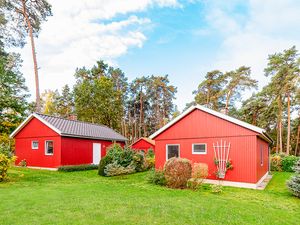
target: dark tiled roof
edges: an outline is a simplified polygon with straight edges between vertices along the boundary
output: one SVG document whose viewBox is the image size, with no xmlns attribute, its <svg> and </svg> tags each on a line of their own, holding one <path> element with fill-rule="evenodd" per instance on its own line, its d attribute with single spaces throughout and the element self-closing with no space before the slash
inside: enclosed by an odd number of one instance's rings
<svg viewBox="0 0 300 225">
<path fill-rule="evenodd" d="M 108 140 L 122 141 L 126 141 L 127 139 L 123 136 L 112 129 L 106 126 L 102 125 L 79 121 L 75 120 L 71 120 L 53 116 L 50 116 L 42 114 L 36 114 L 40 117 L 57 129 L 60 131 L 62 136 L 68 136 L 79 137 L 95 139 Z"/>
</svg>

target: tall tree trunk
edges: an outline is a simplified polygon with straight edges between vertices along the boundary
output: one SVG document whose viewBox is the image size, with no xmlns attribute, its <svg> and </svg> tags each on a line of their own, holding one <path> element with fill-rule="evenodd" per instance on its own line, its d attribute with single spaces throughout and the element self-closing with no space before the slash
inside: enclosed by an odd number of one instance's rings
<svg viewBox="0 0 300 225">
<path fill-rule="evenodd" d="M 277 134 L 276 147 L 276 152 L 278 155 L 279 151 L 279 119 L 277 122 Z"/>
<path fill-rule="evenodd" d="M 288 106 L 287 104 L 288 116 L 288 120 L 287 135 L 287 148 L 286 152 L 289 156 L 290 148 L 290 134 L 291 130 L 290 119 L 291 121 L 290 116 L 290 93 L 287 93 L 287 102 Z"/>
<path fill-rule="evenodd" d="M 226 100 L 225 111 L 226 116 L 227 115 L 229 110 L 229 103 L 231 95 L 231 90 L 229 90 L 226 96 Z"/>
<path fill-rule="evenodd" d="M 297 138 L 295 152 L 295 156 L 297 156 L 299 142 L 300 130 L 300 124 L 298 127 L 297 134 Z"/>
<path fill-rule="evenodd" d="M 25 23 L 27 24 L 29 31 L 29 35 L 31 43 L 32 54 L 34 67 L 35 80 L 36 88 L 36 111 L 39 112 L 40 112 L 41 108 L 40 101 L 39 80 L 38 72 L 38 68 L 36 55 L 35 44 L 33 34 L 33 30 L 28 15 L 27 16 L 26 4 L 25 0 L 22 0 L 22 2 L 23 14 L 25 19 Z"/>
<path fill-rule="evenodd" d="M 142 137 L 142 132 L 143 116 L 143 102 L 142 91 L 141 89 L 140 96 L 140 113 L 139 128 L 139 138 Z"/>
<path fill-rule="evenodd" d="M 284 152 L 283 151 L 282 135 L 282 103 L 281 96 L 279 96 L 278 101 L 279 110 L 279 114 L 278 117 L 279 115 L 278 121 L 279 119 L 279 135 L 280 153 Z"/>
<path fill-rule="evenodd" d="M 208 90 L 206 103 L 206 107 L 210 108 L 209 107 L 210 93 L 210 90 Z"/>
</svg>

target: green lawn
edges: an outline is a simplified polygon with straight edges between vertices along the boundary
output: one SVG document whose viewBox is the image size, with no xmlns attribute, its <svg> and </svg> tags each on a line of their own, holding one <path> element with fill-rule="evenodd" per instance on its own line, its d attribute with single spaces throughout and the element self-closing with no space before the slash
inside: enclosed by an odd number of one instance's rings
<svg viewBox="0 0 300 225">
<path fill-rule="evenodd" d="M 287 190 L 285 183 L 292 173 L 276 173 L 265 191 L 243 189 L 226 187 L 222 194 L 212 194 L 207 184 L 201 191 L 181 190 L 173 190 L 163 187 L 148 184 L 145 180 L 148 172 L 119 177 L 107 178 L 98 176 L 96 171 L 88 171 L 67 173 L 13 168 L 10 172 L 10 182 L 0 183 L 0 224 L 281 224 L 300 224 L 300 200 L 292 196 Z"/>
</svg>

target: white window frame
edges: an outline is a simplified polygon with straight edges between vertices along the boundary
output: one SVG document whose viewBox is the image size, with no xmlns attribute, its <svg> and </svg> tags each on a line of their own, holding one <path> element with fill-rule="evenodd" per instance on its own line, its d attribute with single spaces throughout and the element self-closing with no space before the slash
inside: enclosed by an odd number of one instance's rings
<svg viewBox="0 0 300 225">
<path fill-rule="evenodd" d="M 166 162 L 168 159 L 168 147 L 171 146 L 178 146 L 178 158 L 180 158 L 180 144 L 166 144 Z"/>
<path fill-rule="evenodd" d="M 39 141 L 37 140 L 32 140 L 31 143 L 31 147 L 34 151 L 35 150 L 39 149 Z M 33 144 L 35 142 L 37 142 L 37 147 L 34 147 Z"/>
<path fill-rule="evenodd" d="M 207 143 L 193 143 L 192 146 L 192 154 L 196 154 L 203 155 L 207 154 Z M 196 145 L 205 145 L 205 152 L 195 152 L 194 149 L 195 144 Z"/>
<path fill-rule="evenodd" d="M 54 153 L 54 141 L 52 140 L 45 140 L 45 155 L 53 155 Z M 52 142 L 53 144 L 53 153 L 49 154 L 48 152 L 47 154 L 47 142 Z"/>
</svg>

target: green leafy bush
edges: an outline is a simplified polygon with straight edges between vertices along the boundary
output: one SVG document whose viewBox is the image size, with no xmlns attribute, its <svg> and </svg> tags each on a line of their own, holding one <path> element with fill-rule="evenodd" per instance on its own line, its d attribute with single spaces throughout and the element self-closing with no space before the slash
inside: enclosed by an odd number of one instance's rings
<svg viewBox="0 0 300 225">
<path fill-rule="evenodd" d="M 16 157 L 9 157 L 6 155 L 2 153 L 0 153 L 0 182 L 6 179 L 7 178 L 7 174 L 8 170 L 13 162 L 16 160 Z"/>
<path fill-rule="evenodd" d="M 154 157 L 155 156 L 154 151 L 152 148 L 149 148 L 146 155 L 149 157 Z"/>
<path fill-rule="evenodd" d="M 166 179 L 166 183 L 168 187 L 175 188 L 186 188 L 187 186 L 187 181 L 191 178 L 192 170 L 191 162 L 188 159 L 178 158 L 173 157 L 166 162 L 164 166 L 164 174 Z"/>
<path fill-rule="evenodd" d="M 287 155 L 289 156 L 285 156 L 282 160 L 282 171 L 289 172 L 294 172 L 294 167 L 297 162 L 299 159 L 298 157 L 291 155 Z"/>
<path fill-rule="evenodd" d="M 135 173 L 135 167 L 133 165 L 129 165 L 126 167 L 121 166 L 118 162 L 114 161 L 113 163 L 107 165 L 105 168 L 104 172 L 106 176 L 115 176 L 128 174 Z"/>
<path fill-rule="evenodd" d="M 293 194 L 294 195 L 299 198 L 300 198 L 300 160 L 298 160 L 298 161 L 294 167 L 295 174 L 287 183 L 287 185 L 289 189 Z"/>
<path fill-rule="evenodd" d="M 108 156 L 110 157 L 119 164 L 124 167 L 126 167 L 130 165 L 134 159 L 134 157 L 137 153 L 133 150 L 127 147 L 123 149 L 119 144 L 113 144 L 108 148 L 107 155 Z"/>
<path fill-rule="evenodd" d="M 62 166 L 58 167 L 58 171 L 67 172 L 79 171 L 90 170 L 94 170 L 98 169 L 98 165 L 88 164 L 83 164 L 79 165 L 74 165 Z"/>
<path fill-rule="evenodd" d="M 145 161 L 144 165 L 145 169 L 151 169 L 155 167 L 155 157 L 154 152 L 152 148 L 150 148 L 147 152 L 145 156 Z"/>
<path fill-rule="evenodd" d="M 145 169 L 145 158 L 144 154 L 143 154 L 139 152 L 135 152 L 133 156 L 133 162 L 132 160 L 133 166 L 134 166 L 136 171 L 139 172 L 144 171 Z"/>
<path fill-rule="evenodd" d="M 0 153 L 4 154 L 10 158 L 13 157 L 13 153 L 15 148 L 15 142 L 13 138 L 10 138 L 8 134 L 6 134 L 2 133 L 1 135 L 0 133 Z"/>
<path fill-rule="evenodd" d="M 149 183 L 152 183 L 158 185 L 164 186 L 166 185 L 166 181 L 164 173 L 165 172 L 161 170 L 157 170 L 153 169 L 150 173 L 147 179 Z"/>
<path fill-rule="evenodd" d="M 144 165 L 145 170 L 154 168 L 155 166 L 155 157 L 147 157 L 146 155 Z"/>
<path fill-rule="evenodd" d="M 107 155 L 101 159 L 99 164 L 98 171 L 98 175 L 105 176 L 106 176 L 105 172 L 105 168 L 107 165 L 112 163 L 113 161 L 112 157 L 109 155 Z"/>
<path fill-rule="evenodd" d="M 293 168 L 295 164 L 299 159 L 300 158 L 295 156 L 283 154 L 273 154 L 271 157 L 271 170 L 274 171 L 280 171 L 289 172 L 293 172 Z"/>
</svg>

